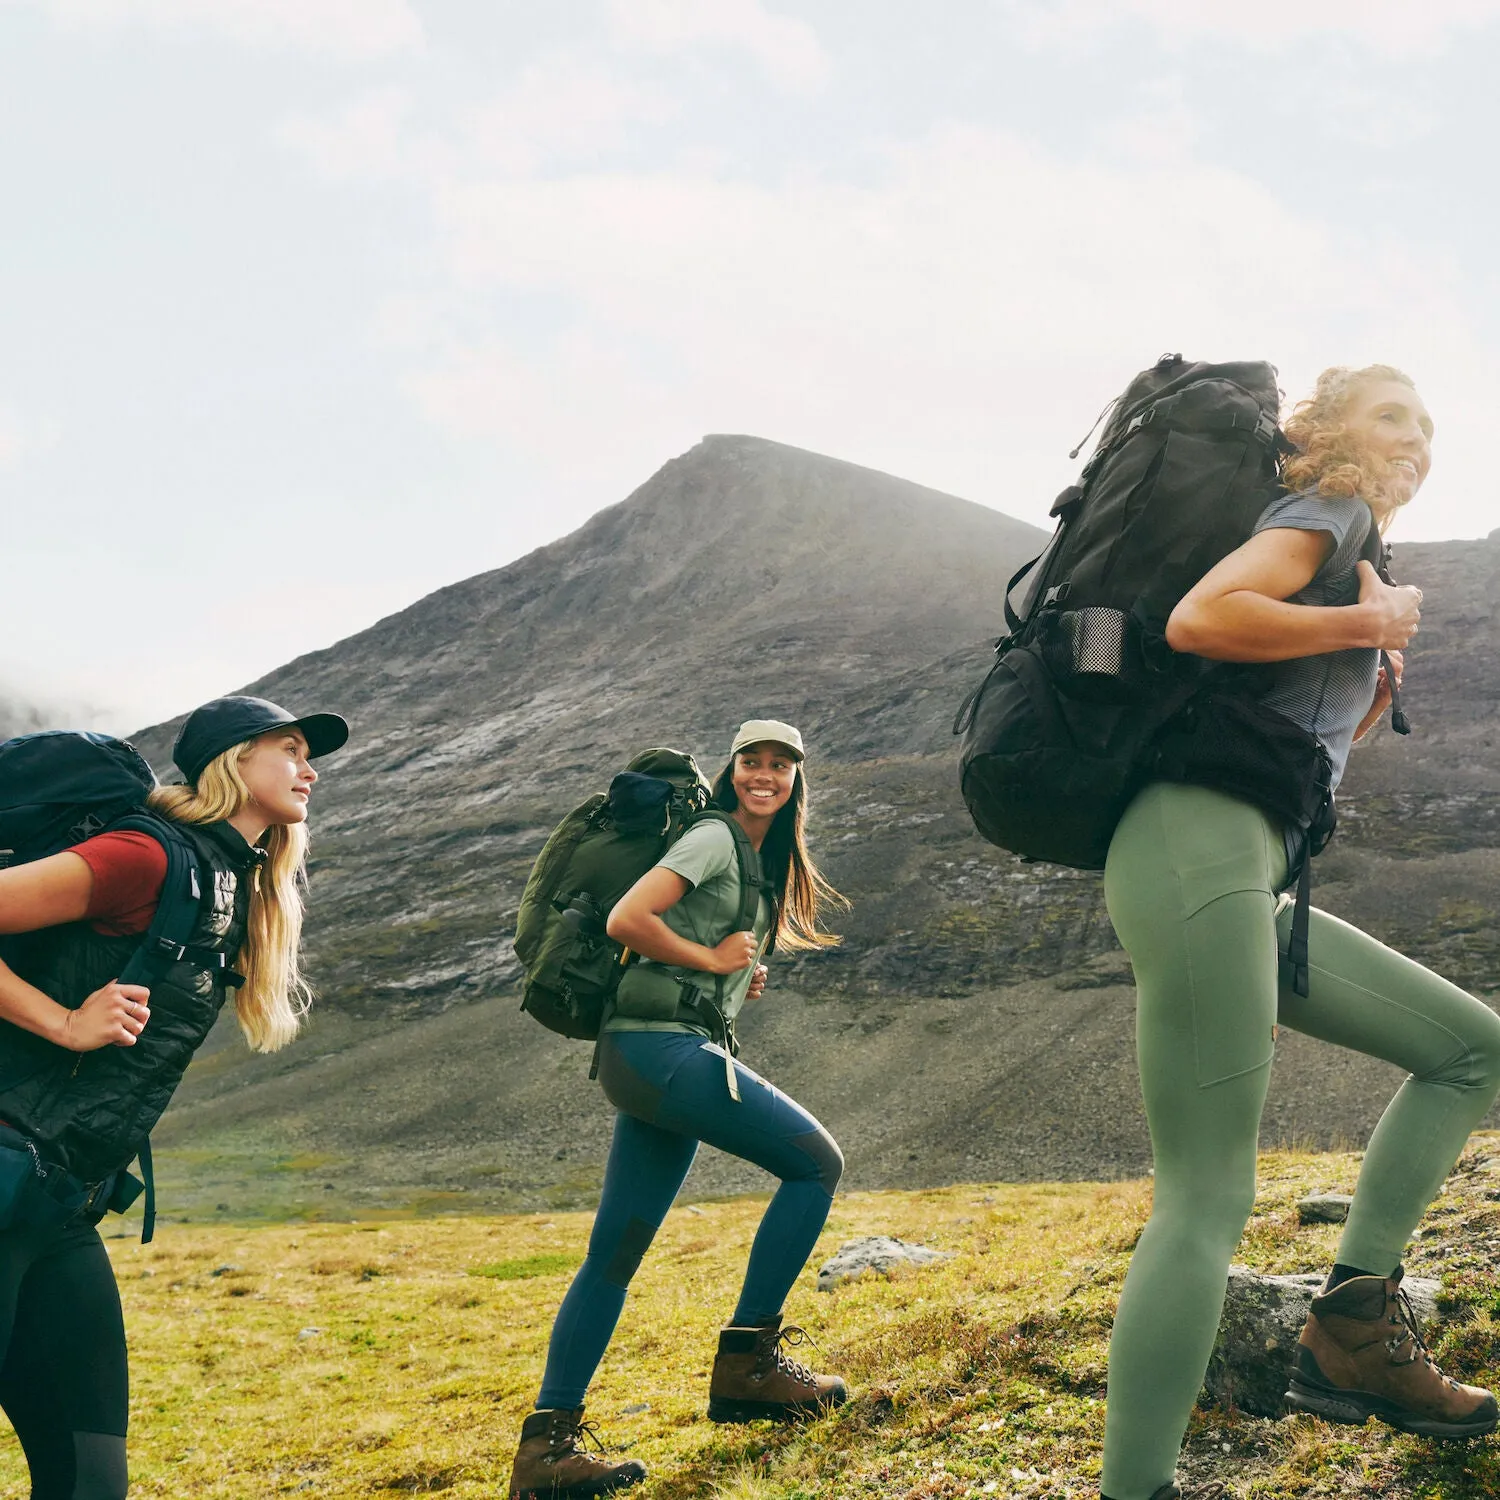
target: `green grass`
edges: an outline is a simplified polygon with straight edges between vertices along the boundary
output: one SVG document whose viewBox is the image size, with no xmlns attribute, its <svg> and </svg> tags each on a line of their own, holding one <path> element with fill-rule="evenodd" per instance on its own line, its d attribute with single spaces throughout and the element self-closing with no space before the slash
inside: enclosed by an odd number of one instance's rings
<svg viewBox="0 0 1500 1500">
<path fill-rule="evenodd" d="M 844 1195 L 787 1312 L 817 1340 L 813 1361 L 848 1378 L 854 1398 L 836 1414 L 799 1428 L 714 1426 L 703 1413 L 717 1325 L 729 1315 L 764 1198 L 718 1200 L 674 1209 L 644 1262 L 589 1402 L 607 1443 L 645 1460 L 652 1473 L 638 1500 L 948 1500 L 965 1495 L 1082 1500 L 1097 1494 L 1108 1332 L 1129 1254 L 1150 1208 L 1148 1182 L 950 1188 Z M 430 1494 L 465 1500 L 502 1493 L 519 1426 L 533 1399 L 565 1274 L 583 1258 L 591 1215 L 558 1215 L 266 1225 L 165 1224 L 152 1246 L 111 1238 L 132 1343 L 132 1497 L 373 1497 Z M 1463 1500 L 1500 1493 L 1496 1442 L 1446 1446 L 1377 1429 L 1334 1428 L 1304 1417 L 1274 1422 L 1207 1408 L 1196 1413 L 1181 1471 L 1191 1481 L 1218 1477 L 1242 1500 L 1317 1500 L 1358 1495 Z M 1482 1152 L 1500 1154 L 1500 1137 L 1482 1138 L 1420 1230 L 1409 1264 L 1414 1274 L 1442 1274 L 1453 1317 L 1437 1341 L 1438 1358 L 1469 1380 L 1500 1381 L 1500 1200 L 1500 1175 L 1483 1165 Z M 1352 1188 L 1359 1158 L 1283 1152 L 1263 1156 L 1260 1197 L 1238 1259 L 1268 1272 L 1319 1269 L 1332 1260 L 1337 1228 L 1299 1226 L 1294 1204 L 1306 1191 Z M 813 1289 L 816 1265 L 845 1238 L 878 1231 L 944 1248 L 953 1259 L 891 1278 L 867 1278 L 824 1296 Z M 24 1494 L 24 1468 L 13 1440 L 0 1446 L 0 1494 Z"/>
<path fill-rule="evenodd" d="M 579 1263 L 579 1259 L 570 1253 L 543 1253 L 472 1268 L 468 1274 L 499 1280 L 520 1280 L 558 1274 L 575 1270 Z"/>
</svg>

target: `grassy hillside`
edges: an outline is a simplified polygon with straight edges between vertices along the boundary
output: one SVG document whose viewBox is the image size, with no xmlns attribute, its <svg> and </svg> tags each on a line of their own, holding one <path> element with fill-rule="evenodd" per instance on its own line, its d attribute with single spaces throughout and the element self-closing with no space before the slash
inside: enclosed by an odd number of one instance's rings
<svg viewBox="0 0 1500 1500">
<path fill-rule="evenodd" d="M 869 1279 L 821 1296 L 805 1272 L 788 1310 L 819 1342 L 818 1362 L 849 1376 L 856 1398 L 837 1415 L 800 1429 L 715 1427 L 703 1415 L 716 1324 L 729 1311 L 762 1198 L 712 1200 L 675 1209 L 645 1262 L 590 1404 L 608 1442 L 641 1456 L 653 1471 L 640 1500 L 811 1500 L 824 1497 L 1095 1496 L 1107 1333 L 1125 1266 L 1150 1204 L 1147 1182 L 950 1188 L 841 1195 L 813 1266 L 847 1236 L 890 1232 L 953 1251 L 951 1262 L 890 1280 Z M 131 1326 L 134 1495 L 237 1500 L 279 1495 L 490 1497 L 503 1486 L 518 1425 L 534 1394 L 551 1317 L 587 1239 L 587 1214 L 498 1218 L 385 1218 L 269 1227 L 166 1225 L 157 1244 L 141 1248 L 117 1220 L 110 1243 Z M 1296 1418 L 1274 1423 L 1210 1408 L 1197 1414 L 1183 1473 L 1223 1479 L 1231 1496 L 1489 1497 L 1500 1489 L 1495 1443 L 1445 1445 Z M 1493 1272 L 1500 1211 L 1500 1136 L 1479 1137 L 1419 1234 L 1411 1270 L 1445 1277 L 1454 1314 L 1438 1344 L 1438 1356 L 1473 1379 L 1500 1381 L 1500 1281 Z M 1294 1204 L 1306 1190 L 1352 1188 L 1357 1157 L 1280 1153 L 1264 1158 L 1256 1213 L 1239 1258 L 1265 1271 L 1321 1270 L 1332 1258 L 1336 1229 L 1298 1227 Z M 24 1474 L 13 1440 L 0 1448 L 0 1486 L 19 1494 Z"/>
</svg>

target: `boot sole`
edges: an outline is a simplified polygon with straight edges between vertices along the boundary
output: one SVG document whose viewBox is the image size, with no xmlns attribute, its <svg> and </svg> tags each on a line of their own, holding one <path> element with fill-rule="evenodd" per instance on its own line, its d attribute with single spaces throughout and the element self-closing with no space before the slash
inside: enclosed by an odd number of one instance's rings
<svg viewBox="0 0 1500 1500">
<path fill-rule="evenodd" d="M 837 1398 L 797 1405 L 718 1397 L 711 1397 L 707 1409 L 708 1418 L 715 1423 L 743 1423 L 761 1420 L 793 1422 L 816 1418 L 841 1403 Z"/>
<path fill-rule="evenodd" d="M 1335 1423 L 1364 1426 L 1372 1417 L 1402 1432 L 1431 1437 L 1461 1439 L 1486 1435 L 1494 1431 L 1500 1422 L 1500 1415 L 1494 1412 L 1462 1422 L 1447 1422 L 1414 1414 L 1381 1397 L 1367 1392 L 1318 1388 L 1294 1377 L 1284 1398 L 1286 1406 L 1292 1411 L 1309 1413 Z"/>
<path fill-rule="evenodd" d="M 595 1500 L 632 1487 L 641 1482 L 645 1476 L 639 1476 L 617 1481 L 592 1482 L 560 1488 L 551 1486 L 514 1489 L 508 1492 L 508 1500 Z"/>
</svg>

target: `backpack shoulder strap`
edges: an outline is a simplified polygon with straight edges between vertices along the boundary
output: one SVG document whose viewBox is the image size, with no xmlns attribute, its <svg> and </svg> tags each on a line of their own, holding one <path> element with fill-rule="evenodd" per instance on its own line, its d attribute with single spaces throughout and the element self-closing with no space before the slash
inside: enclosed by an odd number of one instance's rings
<svg viewBox="0 0 1500 1500">
<path fill-rule="evenodd" d="M 167 870 L 153 919 L 140 945 L 120 976 L 121 982 L 153 986 L 174 963 L 185 960 L 207 967 L 227 967 L 227 956 L 220 954 L 201 954 L 187 945 L 193 935 L 204 900 L 205 882 L 201 875 L 202 863 L 196 844 L 180 825 L 143 809 L 112 821 L 108 831 L 131 831 L 145 834 L 160 843 L 167 858 Z M 141 1244 L 151 1243 L 155 1233 L 156 1197 L 153 1164 L 149 1136 L 138 1151 L 145 1196 Z M 126 1191 L 125 1198 L 133 1198 L 135 1193 Z"/>
<path fill-rule="evenodd" d="M 1371 523 L 1361 552 L 1361 559 L 1370 563 L 1383 583 L 1395 586 L 1390 570 L 1391 546 L 1384 541 L 1372 513 Z M 1402 708 L 1395 670 L 1388 653 L 1382 650 L 1379 657 L 1391 690 L 1391 725 L 1394 732 L 1403 735 L 1410 734 L 1410 721 Z"/>
<path fill-rule="evenodd" d="M 734 931 L 751 931 L 759 909 L 760 897 L 764 894 L 774 909 L 774 900 L 767 886 L 759 854 L 736 819 L 729 813 L 717 808 L 704 810 L 694 821 L 714 820 L 723 823 L 729 830 L 733 839 L 740 878 L 741 900 Z"/>
<path fill-rule="evenodd" d="M 167 859 L 166 875 L 153 919 L 140 945 L 121 976 L 121 982 L 151 985 L 172 965 L 185 960 L 210 968 L 227 969 L 226 955 L 202 953 L 189 947 L 203 903 L 205 882 L 202 876 L 202 862 L 194 841 L 179 825 L 147 811 L 131 813 L 110 823 L 110 831 L 132 831 L 146 834 L 161 844 Z"/>
</svg>

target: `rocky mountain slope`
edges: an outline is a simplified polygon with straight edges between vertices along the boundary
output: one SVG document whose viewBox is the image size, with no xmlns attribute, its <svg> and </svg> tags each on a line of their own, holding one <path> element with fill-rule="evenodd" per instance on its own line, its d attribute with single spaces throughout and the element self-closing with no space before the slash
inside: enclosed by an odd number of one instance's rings
<svg viewBox="0 0 1500 1500">
<path fill-rule="evenodd" d="M 642 744 L 691 748 L 712 771 L 740 718 L 768 714 L 800 723 L 811 747 L 812 840 L 830 876 L 854 901 L 841 949 L 776 966 L 773 991 L 744 1026 L 749 1055 L 843 1136 L 858 1185 L 1123 1172 L 1147 1160 L 1131 1065 L 1129 977 L 1092 875 L 1015 861 L 975 836 L 956 792 L 950 722 L 957 703 L 984 671 L 1004 581 L 1044 538 L 1037 530 L 981 507 L 858 467 L 754 438 L 712 436 L 573 534 L 503 569 L 454 584 L 337 646 L 296 660 L 250 688 L 294 706 L 338 707 L 355 730 L 318 789 L 310 949 L 322 1010 L 309 1040 L 270 1062 L 219 1045 L 194 1067 L 162 1139 L 196 1150 L 201 1181 L 239 1183 L 265 1150 L 313 1163 L 286 1179 L 287 1202 L 443 1195 L 510 1206 L 581 1199 L 596 1181 L 609 1119 L 584 1076 L 587 1050 L 555 1039 L 515 1012 L 517 972 L 507 939 L 524 876 L 550 825 Z M 1356 752 L 1346 787 L 1344 833 L 1320 863 L 1316 900 L 1479 990 L 1497 985 L 1495 760 L 1498 540 L 1401 548 L 1397 570 L 1427 589 L 1427 616 L 1407 667 L 1411 741 L 1381 731 Z M 1373 1123 L 1372 1084 L 1393 1071 L 1290 1038 L 1267 1118 L 1268 1138 L 1357 1138 Z M 742 1186 L 754 1177 L 723 1162 L 705 1164 L 700 1188 Z M 173 724 L 137 738 L 164 765 Z"/>
</svg>

